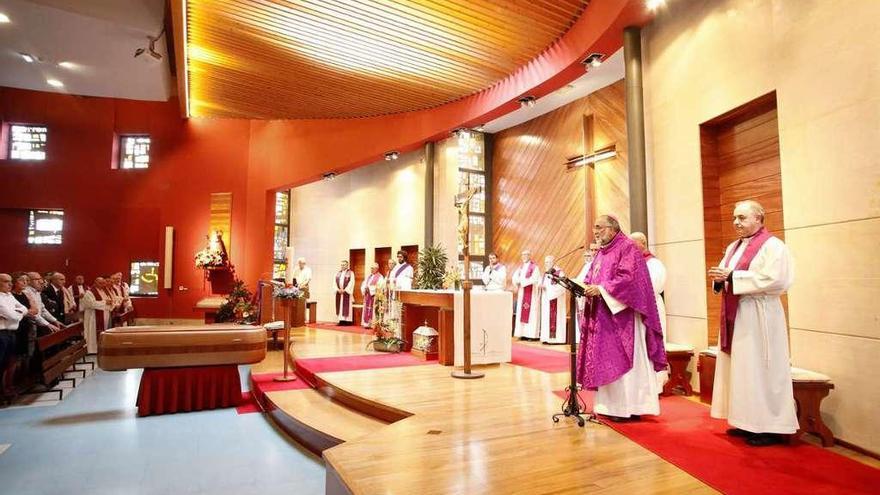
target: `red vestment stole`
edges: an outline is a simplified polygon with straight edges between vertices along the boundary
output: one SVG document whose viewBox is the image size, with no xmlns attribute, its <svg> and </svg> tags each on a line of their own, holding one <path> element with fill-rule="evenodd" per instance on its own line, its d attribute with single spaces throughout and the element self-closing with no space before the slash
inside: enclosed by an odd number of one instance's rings
<svg viewBox="0 0 880 495">
<path fill-rule="evenodd" d="M 95 309 L 96 339 L 105 329 L 105 319 L 104 310 L 99 309 Z M 93 288 L 91 289 L 86 289 L 91 291 L 95 297 L 96 301 L 103 302 L 109 300 L 109 297 L 98 288 Z"/>
<path fill-rule="evenodd" d="M 520 322 L 528 324 L 530 319 L 532 299 L 532 292 L 535 284 L 532 284 L 527 286 L 523 287 L 523 294 L 521 311 Z M 525 278 L 531 278 L 536 265 L 530 261 L 524 275 Z M 523 276 L 521 276 L 519 281 L 522 281 Z"/>
<path fill-rule="evenodd" d="M 740 296 L 733 293 L 732 283 L 725 283 L 722 295 L 719 341 L 720 349 L 729 354 L 731 350 L 731 346 L 739 300 Z M 734 268 L 735 271 L 747 270 L 755 256 L 766 241 L 773 236 L 763 226 L 757 233 L 752 236 L 751 240 Z M 739 239 L 725 257 L 721 264 L 722 267 L 726 267 L 743 242 Z"/>
<path fill-rule="evenodd" d="M 347 318 L 351 318 L 350 311 L 350 294 L 343 291 L 342 293 L 336 292 L 336 310 L 337 316 L 340 312 L 340 304 L 342 304 L 342 309 L 346 310 L 343 316 Z M 345 289 L 350 281 L 352 274 L 351 269 L 344 272 L 341 271 L 337 273 L 336 280 L 337 289 Z M 340 279 L 343 272 L 345 275 L 344 280 Z"/>
</svg>

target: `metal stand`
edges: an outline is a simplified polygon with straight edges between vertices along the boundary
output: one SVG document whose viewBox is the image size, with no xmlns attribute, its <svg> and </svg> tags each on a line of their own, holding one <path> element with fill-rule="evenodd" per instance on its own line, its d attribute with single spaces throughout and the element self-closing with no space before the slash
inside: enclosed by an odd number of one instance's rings
<svg viewBox="0 0 880 495">
<path fill-rule="evenodd" d="M 570 344 L 570 384 L 566 388 L 567 396 L 562 406 L 562 412 L 552 415 L 553 423 L 558 423 L 561 417 L 572 417 L 576 419 L 578 426 L 584 427 L 587 421 L 601 424 L 594 414 L 586 411 L 586 405 L 578 395 L 579 387 L 576 374 L 577 364 L 577 351 L 578 345 L 575 338 L 575 320 L 577 316 L 577 297 L 583 297 L 585 293 L 583 288 L 572 280 L 557 276 L 554 272 L 549 272 L 550 277 L 569 291 L 569 304 L 571 312 L 571 316 L 568 320 L 566 328 L 566 337 Z"/>
</svg>

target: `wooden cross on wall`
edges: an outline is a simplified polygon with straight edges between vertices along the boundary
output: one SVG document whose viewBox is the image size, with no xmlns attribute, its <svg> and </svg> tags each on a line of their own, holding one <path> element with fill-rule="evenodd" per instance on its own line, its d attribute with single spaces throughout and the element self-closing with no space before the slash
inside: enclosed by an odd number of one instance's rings
<svg viewBox="0 0 880 495">
<path fill-rule="evenodd" d="M 592 233 L 592 227 L 594 224 L 597 213 L 595 205 L 596 192 L 595 177 L 595 168 L 592 166 L 585 166 L 584 180 L 585 202 L 586 237 L 585 242 L 585 247 L 594 241 Z M 595 137 L 594 115 L 583 115 L 582 132 L 584 155 L 590 155 L 601 150 L 595 146 Z M 607 147 L 616 144 L 612 142 L 604 144 L 603 149 Z"/>
</svg>

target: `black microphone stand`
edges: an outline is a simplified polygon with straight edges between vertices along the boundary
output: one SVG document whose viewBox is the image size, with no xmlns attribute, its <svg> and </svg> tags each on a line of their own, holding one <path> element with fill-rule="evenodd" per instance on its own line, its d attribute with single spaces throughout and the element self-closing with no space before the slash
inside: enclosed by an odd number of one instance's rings
<svg viewBox="0 0 880 495">
<path fill-rule="evenodd" d="M 575 338 L 575 319 L 577 315 L 576 297 L 585 297 L 585 289 L 573 280 L 559 276 L 553 271 L 546 273 L 556 282 L 563 286 L 569 293 L 571 316 L 568 321 L 566 327 L 567 338 L 570 344 L 570 384 L 566 388 L 567 396 L 562 406 L 562 412 L 552 415 L 553 423 L 558 423 L 561 417 L 574 417 L 579 427 L 584 427 L 587 421 L 601 424 L 593 413 L 586 412 L 586 405 L 578 395 L 579 386 L 577 382 L 577 353 L 578 345 Z"/>
</svg>

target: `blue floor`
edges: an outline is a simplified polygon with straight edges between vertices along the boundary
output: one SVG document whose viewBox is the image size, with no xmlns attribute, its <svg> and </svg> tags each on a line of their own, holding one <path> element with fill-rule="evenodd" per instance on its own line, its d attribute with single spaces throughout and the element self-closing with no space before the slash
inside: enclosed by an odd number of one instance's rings
<svg viewBox="0 0 880 495">
<path fill-rule="evenodd" d="M 239 415 L 231 409 L 137 418 L 134 405 L 141 371 L 132 370 L 124 373 L 96 371 L 57 406 L 20 409 L 0 409 L 0 444 L 13 444 L 0 458 L 0 494 L 30 495 L 35 494 L 209 494 L 264 495 L 279 494 L 300 495 L 323 494 L 325 470 L 322 462 L 286 439 L 261 413 Z M 242 374 L 247 375 L 247 367 L 241 367 Z"/>
</svg>

